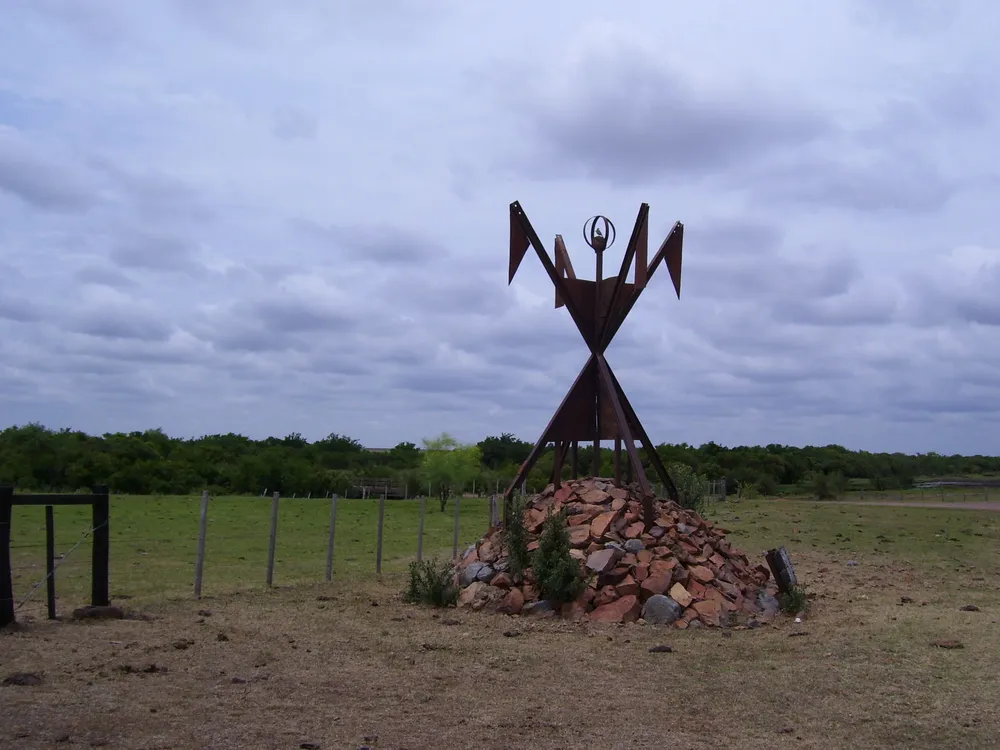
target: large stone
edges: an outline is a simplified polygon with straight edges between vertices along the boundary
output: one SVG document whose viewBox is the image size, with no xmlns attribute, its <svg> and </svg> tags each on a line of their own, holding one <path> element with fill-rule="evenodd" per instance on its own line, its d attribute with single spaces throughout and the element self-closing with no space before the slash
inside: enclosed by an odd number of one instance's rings
<svg viewBox="0 0 1000 750">
<path fill-rule="evenodd" d="M 688 607 L 694 599 L 681 583 L 676 583 L 669 589 L 669 596 L 679 604 L 683 608 L 681 609 Z"/>
<path fill-rule="evenodd" d="M 637 554 L 645 550 L 645 546 L 641 540 L 632 538 L 634 539 L 629 539 L 625 542 L 624 547 L 626 551 L 633 554 Z"/>
<path fill-rule="evenodd" d="M 690 568 L 688 571 L 691 577 L 703 584 L 709 584 L 715 577 L 711 570 L 703 566 L 698 565 Z"/>
<path fill-rule="evenodd" d="M 509 574 L 505 573 L 499 573 L 489 582 L 494 586 L 503 589 L 510 589 L 513 584 L 512 580 Z"/>
<path fill-rule="evenodd" d="M 633 622 L 638 619 L 641 609 L 638 598 L 634 596 L 624 596 L 615 601 L 597 608 L 590 615 L 590 621 L 601 623 L 614 623 Z"/>
<path fill-rule="evenodd" d="M 460 591 L 457 602 L 457 607 L 471 607 L 477 596 L 481 590 L 486 588 L 488 584 L 482 582 L 474 581 Z"/>
<path fill-rule="evenodd" d="M 492 581 L 496 574 L 496 572 L 492 566 L 488 564 L 482 564 L 476 576 L 476 580 L 488 583 Z"/>
<path fill-rule="evenodd" d="M 620 516 L 619 511 L 608 511 L 597 516 L 590 525 L 590 533 L 595 539 L 599 540 L 607 533 L 609 528 Z"/>
<path fill-rule="evenodd" d="M 522 611 L 522 615 L 540 617 L 550 617 L 554 615 L 555 611 L 551 603 L 546 600 L 536 601 L 524 605 Z"/>
<path fill-rule="evenodd" d="M 624 532 L 626 538 L 632 540 L 637 540 L 642 534 L 644 530 L 644 526 L 642 522 L 633 522 L 627 526 Z"/>
<path fill-rule="evenodd" d="M 605 573 L 613 569 L 620 556 L 617 550 L 613 548 L 605 548 L 592 553 L 587 559 L 586 565 L 588 569 L 599 574 Z"/>
<path fill-rule="evenodd" d="M 523 592 L 516 588 L 511 588 L 507 593 L 504 599 L 499 606 L 497 611 L 501 613 L 516 615 L 521 613 L 525 604 Z"/>
<path fill-rule="evenodd" d="M 722 609 L 718 601 L 705 600 L 697 602 L 691 605 L 702 621 L 707 625 L 718 627 L 720 625 Z"/>
<path fill-rule="evenodd" d="M 590 504 L 603 504 L 609 500 L 611 496 L 606 492 L 596 487 L 586 492 L 581 496 L 581 500 L 585 503 Z"/>
<path fill-rule="evenodd" d="M 591 534 L 591 526 L 587 524 L 568 528 L 571 547 L 585 547 L 589 542 Z"/>
<path fill-rule="evenodd" d="M 650 597 L 657 594 L 665 594 L 671 586 L 672 577 L 669 572 L 667 573 L 652 574 L 642 582 L 640 587 L 644 597 Z"/>
<path fill-rule="evenodd" d="M 684 611 L 684 606 L 669 596 L 657 594 L 649 598 L 642 607 L 642 616 L 647 622 L 657 625 L 670 625 L 680 618 Z"/>
<path fill-rule="evenodd" d="M 619 597 L 630 595 L 639 595 L 640 589 L 638 582 L 631 575 L 627 575 L 624 579 L 615 585 L 615 591 Z"/>
</svg>

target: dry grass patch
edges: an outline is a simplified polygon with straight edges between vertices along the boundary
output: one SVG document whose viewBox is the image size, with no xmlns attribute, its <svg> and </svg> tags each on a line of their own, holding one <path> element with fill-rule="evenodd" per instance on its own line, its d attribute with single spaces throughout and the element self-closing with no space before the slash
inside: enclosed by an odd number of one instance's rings
<svg viewBox="0 0 1000 750">
<path fill-rule="evenodd" d="M 5 672 L 32 671 L 43 675 L 42 686 L 0 688 L 0 721 L 14 748 L 49 748 L 60 738 L 69 745 L 131 748 L 295 748 L 307 742 L 322 748 L 608 747 L 761 748 L 974 748 L 995 746 L 1000 732 L 997 582 L 925 572 L 905 563 L 878 560 L 851 567 L 825 553 L 800 553 L 799 572 L 815 596 L 809 618 L 799 625 L 784 617 L 774 627 L 750 631 L 681 632 L 638 625 L 608 628 L 422 608 L 401 603 L 402 577 L 384 583 L 319 586 L 156 606 L 146 610 L 156 619 L 89 623 L 34 622 L 0 638 L 0 662 Z M 959 639 L 965 648 L 950 651 L 930 645 L 938 639 Z M 979 612 L 959 611 L 967 599 L 980 602 Z M 671 644 L 673 653 L 649 653 L 651 646 Z"/>
</svg>

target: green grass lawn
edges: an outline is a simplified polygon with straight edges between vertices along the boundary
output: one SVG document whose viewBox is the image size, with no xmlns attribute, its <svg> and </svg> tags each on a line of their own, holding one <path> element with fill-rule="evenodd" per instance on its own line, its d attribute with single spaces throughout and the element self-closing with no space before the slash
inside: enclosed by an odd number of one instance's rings
<svg viewBox="0 0 1000 750">
<path fill-rule="evenodd" d="M 984 567 L 1000 568 L 1000 513 L 995 512 L 913 507 L 850 506 L 820 501 L 757 500 L 718 504 L 707 513 L 714 521 L 730 530 L 731 542 L 753 555 L 783 544 L 794 557 L 796 552 L 833 551 L 840 561 L 889 559 L 926 566 L 954 568 L 956 563 Z"/>
<path fill-rule="evenodd" d="M 1000 514 L 961 510 L 852 506 L 811 501 L 758 500 L 715 504 L 705 515 L 731 530 L 732 542 L 752 556 L 782 544 L 791 552 L 833 551 L 838 558 L 862 560 L 895 559 L 945 570 L 958 564 L 1000 567 Z M 193 595 L 200 504 L 200 497 L 113 496 L 111 502 L 111 590 L 113 598 L 129 596 L 142 602 Z M 271 498 L 225 497 L 210 500 L 203 597 L 265 586 L 271 506 Z M 329 499 L 280 499 L 274 583 L 278 585 L 321 582 L 324 578 L 330 510 Z M 71 553 L 57 563 L 56 586 L 61 614 L 88 599 L 90 582 L 90 538 L 73 549 L 90 527 L 90 507 L 55 507 L 56 555 Z M 357 579 L 375 576 L 378 500 L 342 500 L 338 501 L 334 579 Z M 32 587 L 44 578 L 44 509 L 39 507 L 16 506 L 12 526 L 15 598 L 19 602 L 32 592 L 24 611 L 44 612 L 45 586 Z M 383 548 L 383 574 L 402 573 L 416 554 L 420 503 L 416 500 L 386 501 Z M 435 501 L 426 502 L 424 557 L 450 558 L 453 532 L 453 504 L 443 514 Z M 459 540 L 461 549 L 486 532 L 488 515 L 486 499 L 462 499 Z"/>
<path fill-rule="evenodd" d="M 113 496 L 111 500 L 111 594 L 147 600 L 193 594 L 201 497 L 165 496 Z M 271 498 L 223 497 L 210 499 L 202 595 L 216 594 L 265 585 L 271 511 Z M 322 581 L 325 573 L 331 505 L 328 499 L 280 499 L 274 579 L 275 585 Z M 374 576 L 376 567 L 378 500 L 340 499 L 337 510 L 334 577 Z M 45 531 L 43 507 L 15 506 L 12 524 L 12 552 L 16 601 L 21 601 L 44 575 Z M 383 573 L 403 571 L 417 552 L 420 505 L 419 500 L 386 500 L 383 540 Z M 61 611 L 86 600 L 89 590 L 91 544 L 89 537 L 66 558 L 57 562 L 56 587 Z M 443 514 L 437 501 L 427 500 L 424 531 L 424 557 L 451 557 L 455 508 L 452 500 Z M 90 506 L 58 506 L 54 509 L 56 556 L 69 552 L 90 528 Z M 488 529 L 488 506 L 485 498 L 461 499 L 459 537 L 461 550 Z M 34 592 L 28 605 L 36 609 L 45 605 L 44 585 Z"/>
</svg>

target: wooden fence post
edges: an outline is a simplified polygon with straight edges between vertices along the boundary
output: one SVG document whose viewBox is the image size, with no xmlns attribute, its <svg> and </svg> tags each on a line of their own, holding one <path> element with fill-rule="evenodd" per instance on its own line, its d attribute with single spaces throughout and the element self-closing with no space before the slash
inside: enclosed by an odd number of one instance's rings
<svg viewBox="0 0 1000 750">
<path fill-rule="evenodd" d="M 10 534 L 14 488 L 8 485 L 1 485 L 0 490 L 0 628 L 14 622 L 14 607 L 12 577 L 12 564 L 10 552 Z"/>
<path fill-rule="evenodd" d="M 110 538 L 109 528 L 110 518 L 110 508 L 108 487 L 104 485 L 99 485 L 93 488 L 93 501 L 92 524 L 93 530 L 92 567 L 92 604 L 96 606 L 110 606 L 109 588 Z"/>
<path fill-rule="evenodd" d="M 333 492 L 331 502 L 331 510 L 326 567 L 326 581 L 330 582 L 332 578 L 334 559 L 336 518 L 338 495 Z"/>
<path fill-rule="evenodd" d="M 273 494 L 269 544 L 268 560 L 266 578 L 266 585 L 271 586 L 273 582 L 273 571 L 275 559 L 276 541 L 280 493 L 276 490 Z"/>
<path fill-rule="evenodd" d="M 55 565 L 54 516 L 54 509 L 52 505 L 45 505 L 46 534 L 46 581 L 47 601 L 48 619 L 56 619 L 55 589 L 54 576 Z"/>
<path fill-rule="evenodd" d="M 209 494 L 208 490 L 203 490 L 202 494 L 200 512 L 199 531 L 196 564 L 195 581 L 194 591 L 196 600 L 201 598 L 202 585 L 208 514 Z"/>
<path fill-rule="evenodd" d="M 383 529 L 386 494 L 384 490 L 379 500 L 377 539 L 377 550 L 376 569 L 377 575 L 381 575 L 382 563 L 383 537 Z"/>
</svg>

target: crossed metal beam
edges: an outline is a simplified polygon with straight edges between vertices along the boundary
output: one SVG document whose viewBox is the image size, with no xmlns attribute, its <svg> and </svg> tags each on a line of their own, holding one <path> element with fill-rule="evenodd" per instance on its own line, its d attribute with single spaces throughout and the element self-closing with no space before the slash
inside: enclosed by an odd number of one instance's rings
<svg viewBox="0 0 1000 750">
<path fill-rule="evenodd" d="M 615 441 L 615 483 L 621 487 L 621 448 L 623 441 L 629 458 L 628 466 L 644 494 L 644 521 L 648 527 L 653 523 L 653 494 L 635 444 L 636 437 L 641 442 L 654 469 L 673 500 L 678 500 L 676 487 L 605 358 L 604 354 L 661 262 L 666 264 L 679 300 L 684 227 L 679 221 L 675 224 L 648 265 L 648 204 L 641 205 L 618 275 L 604 279 L 603 274 L 603 253 L 613 240 L 614 227 L 603 217 L 594 217 L 588 224 L 591 228 L 588 243 L 596 252 L 595 281 L 577 279 L 562 235 L 555 237 L 555 262 L 550 258 L 519 203 L 510 203 L 510 248 L 509 279 L 511 283 L 529 247 L 533 247 L 555 288 L 555 307 L 565 306 L 588 347 L 590 356 L 505 494 L 506 501 L 521 484 L 549 442 L 555 443 L 555 461 L 552 480 L 558 488 L 567 449 L 571 450 L 573 476 L 578 475 L 577 454 L 579 441 L 594 441 L 592 474 L 597 475 L 600 469 L 600 443 L 602 439 Z M 597 222 L 604 221 L 606 234 L 601 236 Z M 634 261 L 635 265 L 634 282 L 627 281 Z"/>
</svg>

